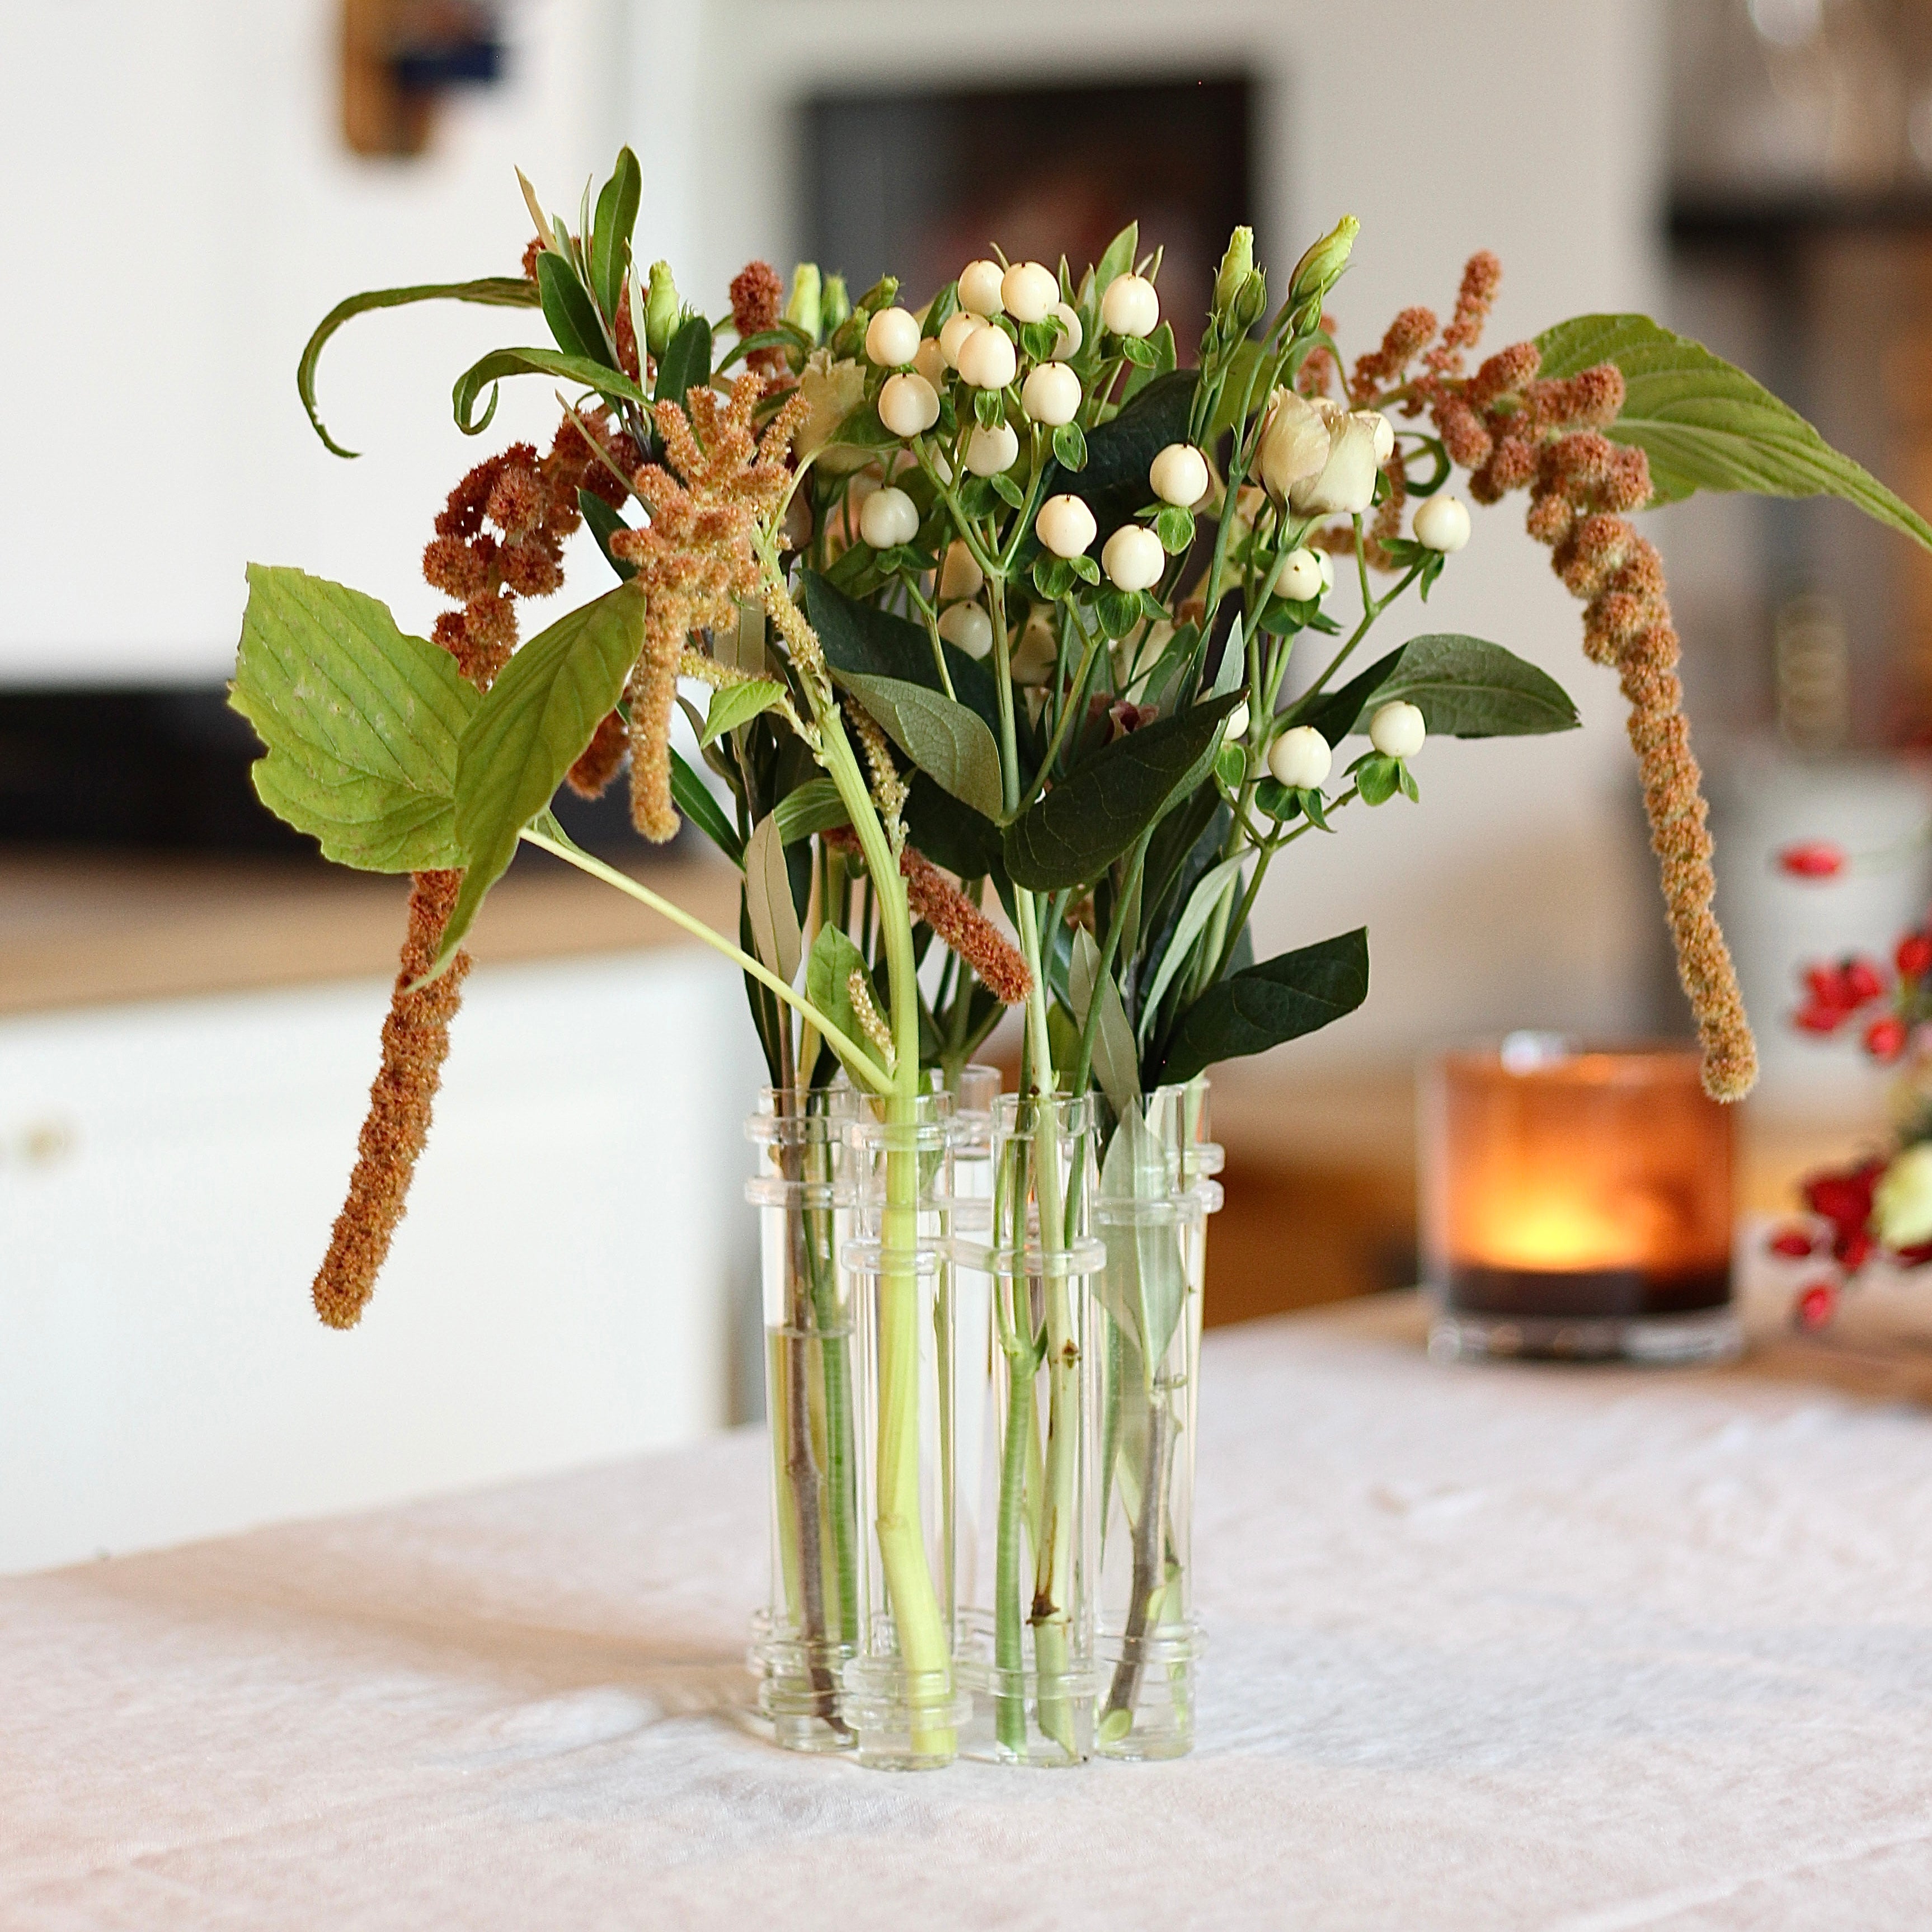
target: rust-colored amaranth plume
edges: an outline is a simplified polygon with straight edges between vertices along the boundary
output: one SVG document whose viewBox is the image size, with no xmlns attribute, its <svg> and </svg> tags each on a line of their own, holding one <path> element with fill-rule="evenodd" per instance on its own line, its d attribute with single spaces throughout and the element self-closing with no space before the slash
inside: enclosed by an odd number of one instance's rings
<svg viewBox="0 0 1932 1932">
<path fill-rule="evenodd" d="M 432 1106 L 470 958 L 460 952 L 447 973 L 416 992 L 406 989 L 434 961 L 462 878 L 458 871 L 436 871 L 416 874 L 409 902 L 407 931 L 389 1012 L 382 1029 L 382 1056 L 345 1202 L 335 1223 L 329 1249 L 312 1286 L 315 1307 L 324 1323 L 341 1330 L 358 1322 L 387 1255 L 430 1123 Z"/>
</svg>

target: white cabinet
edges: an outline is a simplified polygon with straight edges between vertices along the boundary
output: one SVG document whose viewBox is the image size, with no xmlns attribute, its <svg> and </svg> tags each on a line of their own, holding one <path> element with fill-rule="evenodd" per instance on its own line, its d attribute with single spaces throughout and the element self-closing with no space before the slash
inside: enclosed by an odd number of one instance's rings
<svg viewBox="0 0 1932 1932">
<path fill-rule="evenodd" d="M 344 1335 L 316 1322 L 308 1290 L 338 1208 L 376 1057 L 387 986 L 373 983 L 57 1015 L 0 1023 L 0 1570 L 33 1568 L 613 1456 L 686 1439 L 726 1420 L 736 1304 L 748 1292 L 750 1222 L 740 1192 L 749 1158 L 740 1128 L 760 1072 L 740 981 L 728 967 L 693 948 L 476 971 L 470 977 L 409 1211 L 362 1325 Z"/>
</svg>

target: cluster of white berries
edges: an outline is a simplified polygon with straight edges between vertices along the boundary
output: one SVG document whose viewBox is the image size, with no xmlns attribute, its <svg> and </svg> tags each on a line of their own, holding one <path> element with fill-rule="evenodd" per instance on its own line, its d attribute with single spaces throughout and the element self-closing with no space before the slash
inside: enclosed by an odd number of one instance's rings
<svg viewBox="0 0 1932 1932">
<path fill-rule="evenodd" d="M 1288 789 L 1319 789 L 1328 778 L 1333 764 L 1333 748 L 1315 726 L 1294 726 L 1276 736 L 1268 750 L 1268 766 L 1272 777 Z M 1406 700 L 1394 700 L 1378 707 L 1370 720 L 1369 736 L 1375 751 L 1385 757 L 1404 760 L 1414 757 L 1422 748 L 1426 734 L 1424 718 L 1419 707 Z"/>
</svg>

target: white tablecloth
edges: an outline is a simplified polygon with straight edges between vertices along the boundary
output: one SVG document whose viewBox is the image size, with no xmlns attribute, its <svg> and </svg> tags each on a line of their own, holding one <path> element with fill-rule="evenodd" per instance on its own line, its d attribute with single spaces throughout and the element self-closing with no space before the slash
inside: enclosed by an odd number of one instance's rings
<svg viewBox="0 0 1932 1932">
<path fill-rule="evenodd" d="M 1419 1312 L 1406 1298 L 1210 1336 L 1199 1459 L 1198 1599 L 1212 1638 L 1196 1755 L 1169 1766 L 885 1775 L 777 1752 L 742 1719 L 744 1624 L 762 1580 L 761 1443 L 746 1432 L 683 1453 L 358 1517 L 313 1522 L 0 1583 L 0 1927 L 43 1928 L 428 1928 L 1076 1927 L 1565 1928 L 1922 1928 L 1932 1921 L 1932 1418 L 1916 1403 L 1832 1388 L 1789 1355 L 1714 1373 L 1438 1366 L 1422 1355 Z"/>
</svg>

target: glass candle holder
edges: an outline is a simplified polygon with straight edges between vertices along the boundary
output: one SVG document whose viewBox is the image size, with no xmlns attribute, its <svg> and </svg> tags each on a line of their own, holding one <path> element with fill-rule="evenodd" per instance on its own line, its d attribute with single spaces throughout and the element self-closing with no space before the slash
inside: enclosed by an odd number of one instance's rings
<svg viewBox="0 0 1932 1932">
<path fill-rule="evenodd" d="M 1421 1126 L 1422 1215 L 1426 1276 L 1438 1305 L 1430 1346 L 1438 1358 L 1498 1355 L 1698 1361 L 1734 1354 L 1741 1339 L 1731 1300 L 1732 1131 L 1730 1112 L 1702 1093 L 1696 1052 L 1666 1046 L 1611 1048 L 1582 1046 L 1554 1034 L 1516 1034 L 1493 1046 L 1449 1052 L 1436 1064 L 1424 1086 Z"/>
</svg>

